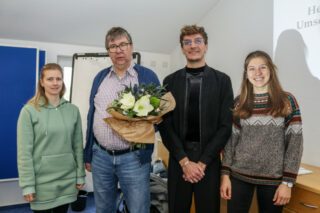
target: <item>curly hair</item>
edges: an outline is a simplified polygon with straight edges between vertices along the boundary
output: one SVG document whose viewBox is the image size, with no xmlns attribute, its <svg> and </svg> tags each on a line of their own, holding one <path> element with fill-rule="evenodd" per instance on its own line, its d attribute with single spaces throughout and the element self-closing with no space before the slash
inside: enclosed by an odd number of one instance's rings
<svg viewBox="0 0 320 213">
<path fill-rule="evenodd" d="M 206 32 L 205 31 L 204 27 L 199 26 L 195 25 L 187 25 L 183 27 L 180 32 L 180 44 L 182 48 L 183 46 L 183 42 L 184 36 L 191 35 L 199 34 L 203 37 L 205 45 L 206 44 L 208 43 L 208 37 Z"/>
</svg>

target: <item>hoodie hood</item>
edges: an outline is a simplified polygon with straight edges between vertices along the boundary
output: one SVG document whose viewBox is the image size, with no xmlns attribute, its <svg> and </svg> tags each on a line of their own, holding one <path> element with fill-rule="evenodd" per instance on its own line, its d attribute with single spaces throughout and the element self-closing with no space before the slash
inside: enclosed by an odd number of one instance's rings
<svg viewBox="0 0 320 213">
<path fill-rule="evenodd" d="M 48 104 L 47 106 L 45 103 L 45 98 L 43 97 L 41 98 L 40 98 L 39 102 L 39 106 L 44 108 L 51 109 L 55 109 L 60 107 L 67 103 L 69 102 L 63 98 L 61 98 L 59 104 L 56 106 L 54 106 L 49 103 Z"/>
</svg>

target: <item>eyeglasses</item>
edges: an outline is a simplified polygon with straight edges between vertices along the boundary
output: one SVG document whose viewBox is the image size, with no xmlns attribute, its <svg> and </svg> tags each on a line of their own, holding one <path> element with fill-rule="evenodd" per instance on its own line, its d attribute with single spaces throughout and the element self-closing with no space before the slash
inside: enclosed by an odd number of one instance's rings
<svg viewBox="0 0 320 213">
<path fill-rule="evenodd" d="M 116 45 L 114 44 L 109 46 L 107 49 L 109 52 L 114 53 L 116 52 L 118 48 L 122 51 L 124 51 L 128 49 L 128 45 L 132 44 L 131 43 L 127 43 L 123 42 L 123 43 L 118 44 L 120 45 Z"/>
<path fill-rule="evenodd" d="M 193 41 L 188 39 L 182 41 L 183 45 L 186 46 L 191 46 L 193 42 L 195 45 L 200 45 L 204 43 L 204 39 L 202 38 L 195 38 Z"/>
</svg>

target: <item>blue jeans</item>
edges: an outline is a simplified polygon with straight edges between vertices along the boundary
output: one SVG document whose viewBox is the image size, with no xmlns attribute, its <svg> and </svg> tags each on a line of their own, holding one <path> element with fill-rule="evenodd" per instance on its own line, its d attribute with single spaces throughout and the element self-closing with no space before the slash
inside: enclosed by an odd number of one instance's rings
<svg viewBox="0 0 320 213">
<path fill-rule="evenodd" d="M 96 209 L 96 213 L 116 213 L 117 193 L 118 189 L 117 187 L 119 182 L 121 190 L 124 194 L 124 198 L 130 213 L 149 213 L 150 209 L 150 163 L 146 163 L 141 166 L 140 160 L 138 155 L 138 151 L 129 152 L 121 155 L 115 156 L 109 154 L 94 144 L 93 149 L 92 170 L 94 194 Z"/>
</svg>

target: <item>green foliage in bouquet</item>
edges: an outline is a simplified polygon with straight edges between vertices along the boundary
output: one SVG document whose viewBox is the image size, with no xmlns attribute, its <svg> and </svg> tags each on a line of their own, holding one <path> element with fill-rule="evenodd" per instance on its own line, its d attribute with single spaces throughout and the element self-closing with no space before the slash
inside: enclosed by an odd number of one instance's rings
<svg viewBox="0 0 320 213">
<path fill-rule="evenodd" d="M 160 111 L 160 104 L 161 98 L 166 92 L 165 87 L 161 86 L 158 86 L 154 84 L 140 84 L 142 85 L 126 86 L 125 85 L 125 89 L 118 94 L 118 99 L 114 100 L 109 108 L 112 108 L 124 115 L 130 117 L 130 118 L 143 117 L 151 115 L 157 116 Z"/>
</svg>

